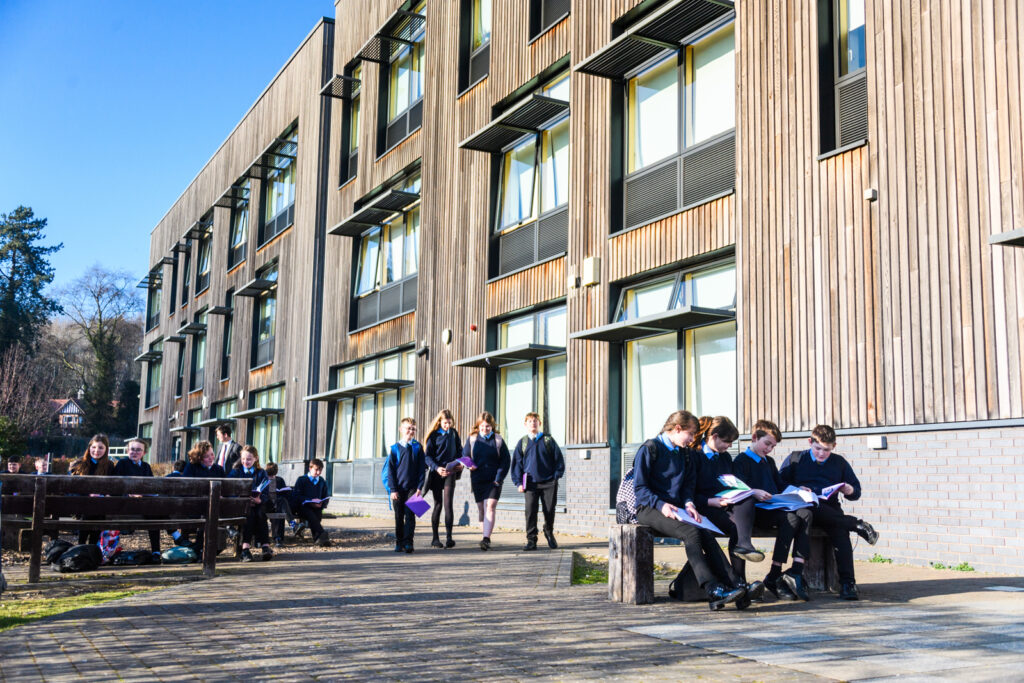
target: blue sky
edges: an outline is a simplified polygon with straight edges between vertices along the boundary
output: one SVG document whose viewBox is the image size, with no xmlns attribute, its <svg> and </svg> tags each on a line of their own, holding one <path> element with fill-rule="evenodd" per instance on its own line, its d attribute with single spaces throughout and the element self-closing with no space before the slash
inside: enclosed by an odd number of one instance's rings
<svg viewBox="0 0 1024 683">
<path fill-rule="evenodd" d="M 49 220 L 46 243 L 64 242 L 64 249 L 52 257 L 57 286 L 75 279 L 94 263 L 129 270 L 141 278 L 148 266 L 149 233 L 322 16 L 334 17 L 333 0 L 225 1 L 174 3 L 145 0 L 0 0 L 0 125 L 5 163 L 0 166 L 0 212 L 8 213 L 22 203 Z"/>
</svg>

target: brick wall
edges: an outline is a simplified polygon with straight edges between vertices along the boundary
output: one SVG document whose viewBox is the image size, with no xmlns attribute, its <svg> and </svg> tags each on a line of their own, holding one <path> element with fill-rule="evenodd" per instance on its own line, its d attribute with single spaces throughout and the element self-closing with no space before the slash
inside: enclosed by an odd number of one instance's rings
<svg viewBox="0 0 1024 683">
<path fill-rule="evenodd" d="M 865 436 L 840 436 L 836 451 L 848 459 L 861 480 L 864 493 L 858 502 L 844 502 L 845 511 L 870 521 L 881 534 L 877 546 L 871 546 L 854 535 L 856 559 L 866 560 L 877 553 L 896 562 L 919 565 L 939 561 L 949 565 L 966 561 L 977 570 L 1024 575 L 1024 428 L 997 428 L 974 430 L 887 434 L 887 450 L 871 450 Z M 559 513 L 555 531 L 604 537 L 615 516 L 609 513 L 609 449 L 592 450 L 590 459 L 581 459 L 579 450 L 566 454 L 567 513 Z M 506 482 L 505 504 L 498 506 L 497 525 L 502 528 L 524 528 L 522 506 L 510 510 L 511 501 L 522 501 L 517 493 L 510 493 Z M 479 528 L 467 477 L 458 483 L 455 509 L 457 523 L 467 515 L 472 528 Z M 338 501 L 331 508 L 336 512 L 390 516 L 386 502 Z M 772 455 L 780 465 L 790 451 L 807 447 L 807 439 L 785 439 Z M 418 524 L 419 543 L 429 542 L 429 517 L 425 516 Z"/>
</svg>

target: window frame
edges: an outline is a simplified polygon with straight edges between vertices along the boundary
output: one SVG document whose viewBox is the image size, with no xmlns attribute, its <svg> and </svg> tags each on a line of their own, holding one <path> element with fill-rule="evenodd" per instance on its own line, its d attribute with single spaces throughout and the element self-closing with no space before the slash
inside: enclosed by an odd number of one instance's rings
<svg viewBox="0 0 1024 683">
<path fill-rule="evenodd" d="M 425 95 L 426 52 L 425 45 L 426 30 L 425 22 L 412 36 L 408 44 L 389 56 L 387 64 L 379 63 L 378 78 L 377 159 L 381 158 L 408 138 L 422 127 L 424 94 Z M 404 108 L 395 110 L 394 117 L 391 113 L 392 67 L 408 53 L 413 64 L 417 58 L 418 51 L 419 71 L 414 71 L 410 63 L 410 73 L 419 75 L 419 98 L 409 100 Z M 426 16 L 426 4 L 425 0 L 414 3 L 407 3 L 412 6 L 408 11 Z M 388 143 L 390 130 L 398 131 L 393 141 Z"/>
<path fill-rule="evenodd" d="M 147 292 L 145 327 L 145 331 L 149 332 L 159 325 L 162 302 L 162 266 L 150 271 Z"/>
<path fill-rule="evenodd" d="M 145 403 L 144 408 L 148 410 L 159 406 L 160 400 L 160 393 L 162 386 L 162 374 L 163 360 L 162 355 L 159 360 L 147 362 L 146 385 L 146 391 L 144 397 Z M 149 351 L 163 351 L 163 339 L 161 338 L 149 344 Z"/>
<path fill-rule="evenodd" d="M 191 280 L 191 264 L 192 240 L 188 239 L 186 242 L 187 247 L 183 255 L 182 264 L 182 269 L 183 273 L 181 285 L 181 307 L 187 306 L 189 302 L 189 296 Z"/>
<path fill-rule="evenodd" d="M 342 142 L 340 173 L 340 186 L 344 185 L 356 177 L 358 172 L 359 142 L 362 132 L 361 94 L 362 86 L 363 64 L 361 60 L 355 60 L 346 65 L 344 72 L 345 76 L 359 80 L 359 84 L 354 87 L 349 98 L 344 101 L 341 136 Z M 352 130 L 354 124 L 356 130 Z"/>
<path fill-rule="evenodd" d="M 571 14 L 571 0 L 530 0 L 529 13 L 529 42 L 532 43 L 541 37 Z M 544 18 L 545 10 L 553 6 L 556 14 L 552 14 L 545 23 Z M 565 5 L 564 10 L 559 11 L 558 5 Z"/>
<path fill-rule="evenodd" d="M 272 161 L 270 166 L 264 166 L 260 174 L 261 184 L 261 200 L 259 240 L 259 247 L 264 245 L 294 225 L 294 214 L 297 185 L 297 158 L 299 146 L 298 126 L 295 122 L 282 134 L 266 153 L 266 157 L 286 158 L 283 166 Z M 273 198 L 274 184 L 280 175 L 286 175 L 289 179 L 283 183 L 289 188 L 285 193 L 290 196 L 285 204 L 276 211 L 272 216 L 268 215 Z M 288 148 L 293 148 L 291 154 L 285 153 Z"/>
<path fill-rule="evenodd" d="M 840 53 L 840 4 L 845 2 L 849 5 L 850 0 L 818 0 L 818 22 L 819 134 L 819 161 L 841 152 L 867 144 L 869 132 L 869 118 L 866 106 L 864 119 L 849 122 L 855 125 L 860 124 L 863 128 L 863 133 L 846 140 L 842 128 L 842 99 L 847 91 L 862 90 L 866 100 L 867 94 L 867 73 L 869 58 L 866 50 L 868 30 L 867 2 L 863 0 L 865 48 L 864 66 L 842 75 L 842 57 Z"/>
<path fill-rule="evenodd" d="M 490 0 L 460 0 L 460 32 L 459 47 L 458 92 L 460 96 L 487 78 L 489 74 L 490 58 L 490 53 L 493 31 L 493 15 L 494 3 Z M 475 35 L 475 22 L 478 10 L 484 1 L 489 4 L 490 23 L 488 27 L 487 40 L 476 47 L 473 46 Z"/>
<path fill-rule="evenodd" d="M 223 318 L 221 352 L 221 366 L 220 379 L 222 382 L 230 378 L 230 371 L 231 349 L 233 342 L 234 326 L 232 302 L 234 290 L 230 289 L 226 292 L 225 299 L 225 307 L 229 309 L 222 317 Z"/>
<path fill-rule="evenodd" d="M 197 241 L 197 257 L 195 267 L 196 272 L 195 279 L 195 297 L 198 297 L 208 289 L 211 281 L 212 263 L 213 229 L 213 218 L 212 213 L 200 221 L 209 224 Z"/>
<path fill-rule="evenodd" d="M 250 235 L 249 230 L 251 219 L 250 201 L 252 190 L 252 178 L 246 178 L 238 185 L 245 195 L 234 199 L 231 204 L 228 243 L 227 271 L 229 271 L 246 261 L 248 243 Z M 236 237 L 241 232 L 240 244 L 235 245 Z M 244 216 L 244 220 L 240 221 L 239 216 Z"/>
<path fill-rule="evenodd" d="M 274 361 L 276 348 L 277 308 L 277 301 L 278 281 L 280 273 L 278 261 L 273 260 L 256 272 L 259 279 L 271 279 L 276 283 L 269 287 L 254 298 L 253 324 L 250 363 L 250 371 L 271 365 Z M 271 317 L 271 325 L 273 332 L 264 341 L 259 339 L 260 329 L 263 325 L 264 302 L 272 296 L 274 300 Z"/>
<path fill-rule="evenodd" d="M 202 390 L 204 386 L 207 355 L 207 339 L 208 329 L 191 334 L 191 356 L 189 376 L 189 393 Z M 204 309 L 195 315 L 194 320 L 198 323 L 207 324 L 208 318 L 207 311 Z"/>
</svg>

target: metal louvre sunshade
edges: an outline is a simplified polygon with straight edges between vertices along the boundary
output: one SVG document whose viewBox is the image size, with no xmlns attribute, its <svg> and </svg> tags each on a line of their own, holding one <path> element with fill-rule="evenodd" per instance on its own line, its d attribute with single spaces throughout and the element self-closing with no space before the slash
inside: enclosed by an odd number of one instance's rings
<svg viewBox="0 0 1024 683">
<path fill-rule="evenodd" d="M 242 177 L 262 179 L 266 170 L 286 167 L 278 159 L 296 160 L 297 150 L 297 141 L 281 138 L 275 138 L 254 160 Z M 270 151 L 278 145 L 282 145 L 282 150 L 277 152 Z"/>
<path fill-rule="evenodd" d="M 478 355 L 455 361 L 451 365 L 458 367 L 464 367 L 495 368 L 507 365 L 565 353 L 565 347 L 543 345 L 537 344 L 525 344 L 518 346 L 495 350 Z"/>
<path fill-rule="evenodd" d="M 1016 247 L 1024 247 L 1024 228 L 1019 228 L 1014 230 L 992 235 L 989 238 L 989 244 L 994 245 Z"/>
<path fill-rule="evenodd" d="M 196 424 L 176 427 L 169 429 L 169 433 L 194 432 L 198 432 L 201 428 Z"/>
<path fill-rule="evenodd" d="M 731 0 L 677 0 L 635 26 L 577 65 L 574 71 L 612 79 L 621 79 L 630 72 L 667 49 L 678 49 L 684 39 L 702 27 L 735 10 Z"/>
<path fill-rule="evenodd" d="M 233 208 L 239 200 L 248 202 L 249 198 L 249 190 L 243 186 L 237 185 L 231 185 L 214 204 L 215 207 L 226 208 Z"/>
<path fill-rule="evenodd" d="M 177 335 L 194 335 L 204 333 L 207 327 L 205 323 L 197 322 L 183 324 L 177 331 Z"/>
<path fill-rule="evenodd" d="M 191 244 L 179 242 L 175 244 L 172 248 L 172 252 L 189 253 L 191 249 Z"/>
<path fill-rule="evenodd" d="M 610 342 L 622 342 L 657 333 L 667 332 L 735 319 L 735 312 L 727 309 L 714 309 L 686 306 L 630 320 L 610 324 L 570 334 L 568 338 L 576 340 L 588 340 Z"/>
<path fill-rule="evenodd" d="M 139 281 L 136 288 L 148 288 L 151 286 L 158 286 L 162 284 L 162 276 L 158 273 L 150 273 Z"/>
<path fill-rule="evenodd" d="M 361 59 L 382 64 L 388 64 L 392 56 L 403 47 L 412 44 L 412 39 L 424 25 L 426 20 L 425 16 L 412 12 L 399 10 L 386 22 L 383 28 L 367 41 L 357 55 Z"/>
<path fill-rule="evenodd" d="M 320 92 L 321 96 L 325 96 L 345 100 L 351 99 L 353 95 L 360 87 L 361 83 L 360 79 L 342 75 L 335 75 L 335 77 L 324 86 Z"/>
<path fill-rule="evenodd" d="M 169 343 L 182 344 L 186 343 L 186 337 L 179 335 L 172 335 L 167 337 L 164 341 L 165 344 Z"/>
<path fill-rule="evenodd" d="M 272 415 L 279 415 L 285 413 L 284 409 L 278 408 L 253 408 L 228 415 L 227 418 L 232 419 L 247 419 L 267 416 Z"/>
<path fill-rule="evenodd" d="M 150 362 L 160 360 L 162 357 L 162 351 L 151 350 L 141 354 L 133 359 L 136 362 Z"/>
<path fill-rule="evenodd" d="M 380 225 L 398 211 L 403 210 L 421 198 L 419 194 L 392 189 L 385 192 L 355 212 L 329 231 L 329 234 L 356 237 L 369 228 Z"/>
<path fill-rule="evenodd" d="M 230 315 L 234 309 L 228 306 L 214 306 L 207 310 L 207 315 Z"/>
<path fill-rule="evenodd" d="M 460 143 L 459 147 L 466 149 L 491 153 L 498 153 L 513 142 L 524 135 L 538 132 L 545 123 L 569 110 L 569 102 L 537 94 L 534 94 L 499 117 L 470 137 Z"/>
<path fill-rule="evenodd" d="M 254 278 L 234 293 L 235 297 L 244 296 L 254 297 L 259 296 L 262 292 L 266 291 L 276 285 L 276 280 L 270 280 L 259 278 Z"/>
<path fill-rule="evenodd" d="M 201 428 L 217 426 L 224 423 L 235 422 L 234 418 L 226 417 L 222 418 L 210 418 L 193 423 L 192 426 L 197 428 Z"/>
<path fill-rule="evenodd" d="M 410 380 L 382 378 L 349 387 L 331 390 L 303 397 L 307 401 L 326 401 L 330 402 L 359 397 L 390 390 L 406 388 L 411 386 L 415 383 Z"/>
</svg>

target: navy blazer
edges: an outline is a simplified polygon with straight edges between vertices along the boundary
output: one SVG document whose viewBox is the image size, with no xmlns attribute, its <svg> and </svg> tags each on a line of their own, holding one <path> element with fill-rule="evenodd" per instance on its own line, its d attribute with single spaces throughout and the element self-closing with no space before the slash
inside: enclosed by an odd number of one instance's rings
<svg viewBox="0 0 1024 683">
<path fill-rule="evenodd" d="M 224 478 L 227 476 L 222 468 L 218 465 L 214 464 L 207 468 L 200 464 L 187 463 L 184 471 L 181 476 L 197 478 Z"/>
</svg>

